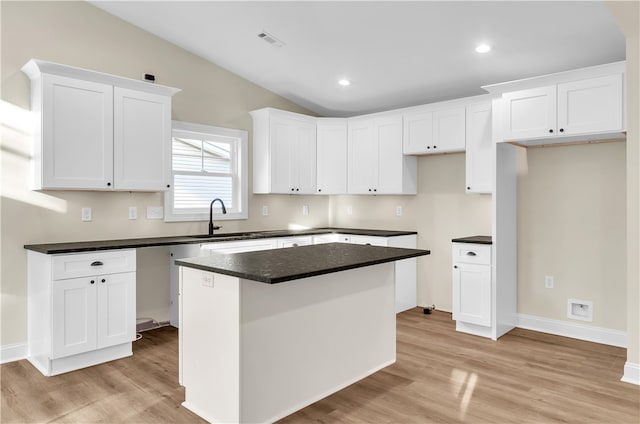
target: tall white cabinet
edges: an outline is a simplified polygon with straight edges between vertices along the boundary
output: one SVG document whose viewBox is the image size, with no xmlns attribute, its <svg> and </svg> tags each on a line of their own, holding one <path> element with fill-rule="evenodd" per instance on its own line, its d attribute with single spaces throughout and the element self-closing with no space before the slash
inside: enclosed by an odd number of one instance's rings
<svg viewBox="0 0 640 424">
<path fill-rule="evenodd" d="M 32 59 L 21 70 L 31 79 L 31 108 L 36 117 L 33 150 L 33 189 L 86 190 L 165 191 L 171 185 L 171 97 L 180 90 L 172 88 L 44 61 Z"/>
</svg>

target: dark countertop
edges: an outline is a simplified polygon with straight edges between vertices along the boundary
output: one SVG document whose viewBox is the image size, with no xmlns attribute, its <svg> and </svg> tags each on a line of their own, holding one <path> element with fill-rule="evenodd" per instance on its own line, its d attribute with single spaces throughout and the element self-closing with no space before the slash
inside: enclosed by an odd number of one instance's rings
<svg viewBox="0 0 640 424">
<path fill-rule="evenodd" d="M 191 235 L 158 237 L 127 239 L 90 241 L 55 243 L 32 244 L 24 245 L 25 249 L 47 254 L 75 253 L 81 252 L 116 249 L 151 247 L 186 244 L 234 241 L 281 237 L 289 237 L 337 233 L 338 234 L 361 235 L 383 237 L 388 237 L 417 234 L 417 232 L 405 231 L 372 230 L 364 229 L 329 228 L 318 228 L 306 230 L 274 230 L 232 233 L 217 233 L 213 236 L 203 235 Z"/>
<path fill-rule="evenodd" d="M 303 246 L 288 248 L 229 254 L 214 254 L 204 257 L 175 260 L 176 265 L 184 266 L 256 281 L 272 284 L 320 275 L 425 255 L 429 255 L 431 251 L 425 250 L 348 244 L 342 243 L 330 243 L 324 244 Z"/>
<path fill-rule="evenodd" d="M 492 236 L 487 236 L 477 235 L 475 236 L 465 237 L 452 239 L 452 242 L 463 243 L 486 244 L 492 245 Z"/>
</svg>

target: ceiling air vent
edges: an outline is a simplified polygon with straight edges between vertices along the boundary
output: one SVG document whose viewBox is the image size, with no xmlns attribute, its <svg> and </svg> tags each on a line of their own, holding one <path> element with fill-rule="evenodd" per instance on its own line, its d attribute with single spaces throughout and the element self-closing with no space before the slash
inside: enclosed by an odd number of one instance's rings
<svg viewBox="0 0 640 424">
<path fill-rule="evenodd" d="M 266 42 L 276 47 L 281 47 L 285 45 L 285 43 L 281 41 L 274 36 L 266 32 L 262 32 L 257 35 L 257 36 Z"/>
</svg>

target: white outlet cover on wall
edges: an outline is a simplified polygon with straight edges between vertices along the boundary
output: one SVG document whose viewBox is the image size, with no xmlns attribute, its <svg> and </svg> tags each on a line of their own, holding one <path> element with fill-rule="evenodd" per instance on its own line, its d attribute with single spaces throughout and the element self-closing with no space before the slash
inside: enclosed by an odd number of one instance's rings
<svg viewBox="0 0 640 424">
<path fill-rule="evenodd" d="M 163 207 L 159 206 L 148 206 L 146 216 L 147 214 L 147 219 L 162 219 L 163 217 Z"/>
</svg>

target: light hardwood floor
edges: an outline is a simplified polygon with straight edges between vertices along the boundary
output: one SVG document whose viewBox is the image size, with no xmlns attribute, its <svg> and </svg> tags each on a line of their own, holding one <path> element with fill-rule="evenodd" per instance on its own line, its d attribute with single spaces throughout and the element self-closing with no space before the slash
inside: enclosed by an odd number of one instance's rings
<svg viewBox="0 0 640 424">
<path fill-rule="evenodd" d="M 640 420 L 640 387 L 618 381 L 627 355 L 624 349 L 518 329 L 513 330 L 496 342 L 456 332 L 450 314 L 436 311 L 433 315 L 423 315 L 420 308 L 398 315 L 397 363 L 284 419 L 282 423 L 507 423 L 621 423 L 638 424 Z M 144 332 L 144 338 L 134 343 L 134 356 L 109 363 L 53 377 L 43 377 L 25 360 L 0 366 L 2 397 L 0 417 L 2 423 L 52 422 L 163 423 L 202 423 L 199 418 L 180 406 L 185 393 L 177 382 L 177 331 L 171 327 Z"/>
</svg>

